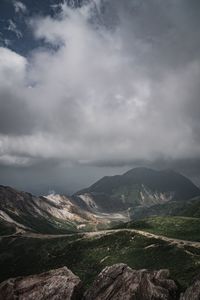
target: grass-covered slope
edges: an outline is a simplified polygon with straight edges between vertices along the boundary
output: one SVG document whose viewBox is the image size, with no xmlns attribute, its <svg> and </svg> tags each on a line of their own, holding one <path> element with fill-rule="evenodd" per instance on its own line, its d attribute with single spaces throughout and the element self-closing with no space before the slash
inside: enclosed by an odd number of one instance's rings
<svg viewBox="0 0 200 300">
<path fill-rule="evenodd" d="M 135 220 L 153 216 L 178 216 L 193 217 L 200 218 L 200 197 L 196 197 L 191 199 L 180 201 L 170 201 L 166 203 L 154 205 L 150 207 L 142 207 L 142 206 L 134 208 L 130 211 L 131 218 Z"/>
<path fill-rule="evenodd" d="M 159 235 L 162 235 L 167 237 L 180 239 L 194 241 L 200 241 L 200 219 L 198 218 L 185 217 L 175 216 L 167 216 L 163 217 L 151 217 L 144 219 L 136 221 L 134 221 L 123 224 L 120 225 L 120 228 L 130 228 L 142 230 Z"/>
<path fill-rule="evenodd" d="M 8 235 L 13 234 L 17 231 L 16 230 L 15 226 L 9 223 L 4 221 L 5 220 L 0 219 L 0 236 L 4 235 Z"/>
<path fill-rule="evenodd" d="M 130 267 L 138 269 L 145 268 L 152 269 L 169 268 L 171 272 L 171 276 L 180 284 L 181 288 L 185 288 L 193 277 L 198 274 L 200 261 L 200 250 L 190 247 L 189 251 L 185 248 L 179 248 L 164 241 L 145 237 L 132 232 L 123 231 L 99 237 L 87 238 L 82 239 L 80 235 L 78 236 L 42 239 L 30 238 L 4 238 L 0 240 L 0 279 L 1 281 L 10 277 L 39 273 L 54 268 L 60 267 L 65 265 L 68 267 L 83 280 L 84 284 L 89 285 L 97 274 L 106 266 L 116 263 L 127 263 Z"/>
<path fill-rule="evenodd" d="M 180 215 L 188 217 L 193 217 L 200 218 L 200 197 L 197 197 L 190 200 L 183 202 L 183 206 L 178 209 L 177 210 L 177 215 Z"/>
</svg>

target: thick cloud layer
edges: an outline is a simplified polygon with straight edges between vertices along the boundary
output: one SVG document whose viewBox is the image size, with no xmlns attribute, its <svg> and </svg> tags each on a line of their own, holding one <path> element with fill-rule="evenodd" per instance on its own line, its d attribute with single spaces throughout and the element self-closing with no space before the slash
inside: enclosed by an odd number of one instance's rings
<svg viewBox="0 0 200 300">
<path fill-rule="evenodd" d="M 0 161 L 1 165 L 32 167 L 36 164 L 47 161 L 57 162 L 57 166 L 64 164 L 76 165 L 113 166 L 133 165 L 139 162 L 153 164 L 158 162 L 169 162 L 170 166 L 178 162 L 199 161 L 200 157 L 200 105 L 199 100 L 200 90 L 200 35 L 199 31 L 200 9 L 200 1 L 178 0 L 169 0 L 165 1 L 95 0 L 76 9 L 71 9 L 64 3 L 55 18 L 36 16 L 28 21 L 36 39 L 43 41 L 49 46 L 35 49 L 25 58 L 7 48 L 0 48 Z"/>
</svg>

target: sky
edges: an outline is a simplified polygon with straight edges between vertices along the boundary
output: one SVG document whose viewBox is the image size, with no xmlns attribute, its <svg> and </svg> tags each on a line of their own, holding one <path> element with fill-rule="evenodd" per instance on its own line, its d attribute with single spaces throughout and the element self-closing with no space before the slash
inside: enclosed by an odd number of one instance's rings
<svg viewBox="0 0 200 300">
<path fill-rule="evenodd" d="M 104 175 L 121 174 L 131 168 L 138 166 L 146 166 L 159 169 L 170 168 L 189 176 L 196 184 L 200 186 L 200 51 L 200 0 L 107 0 L 75 1 L 45 0 L 41 1 L 25 0 L 0 0 L 0 184 L 9 185 L 38 194 L 44 194 L 52 190 L 62 193 L 71 193 L 93 183 Z"/>
</svg>

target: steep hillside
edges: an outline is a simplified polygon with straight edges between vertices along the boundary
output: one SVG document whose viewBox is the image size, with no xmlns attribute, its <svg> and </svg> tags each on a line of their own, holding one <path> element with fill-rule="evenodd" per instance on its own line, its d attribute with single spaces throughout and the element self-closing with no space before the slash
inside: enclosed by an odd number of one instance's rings
<svg viewBox="0 0 200 300">
<path fill-rule="evenodd" d="M 171 170 L 157 171 L 146 168 L 135 168 L 122 175 L 104 177 L 88 188 L 78 192 L 73 197 L 74 201 L 82 207 L 91 211 L 113 212 L 127 210 L 131 208 L 142 207 L 150 207 L 155 205 L 167 203 L 172 200 L 181 201 L 200 195 L 200 190 L 187 178 Z"/>
<path fill-rule="evenodd" d="M 72 219 L 73 214 L 69 212 L 72 210 L 72 204 L 70 207 L 70 201 L 66 198 L 57 199 L 57 201 L 52 200 L 54 199 L 43 197 L 38 197 L 34 196 L 29 193 L 18 191 L 10 187 L 0 186 L 0 221 L 3 227 L 12 227 L 12 232 L 15 227 L 16 232 L 30 231 L 34 231 L 42 233 L 46 233 L 69 232 L 76 231 L 76 227 L 73 223 L 73 221 L 80 221 L 81 217 L 77 220 L 75 213 L 74 219 Z"/>
<path fill-rule="evenodd" d="M 110 226 L 119 220 L 127 220 L 127 216 L 120 214 L 113 214 L 109 215 L 103 214 L 95 214 L 84 210 L 74 203 L 69 197 L 62 195 L 56 195 L 52 194 L 44 197 L 37 197 L 29 193 L 18 191 L 10 187 L 0 186 L 0 235 L 18 232 L 31 231 L 42 233 L 51 233 L 49 234 L 63 233 L 92 230 L 109 227 Z"/>
</svg>

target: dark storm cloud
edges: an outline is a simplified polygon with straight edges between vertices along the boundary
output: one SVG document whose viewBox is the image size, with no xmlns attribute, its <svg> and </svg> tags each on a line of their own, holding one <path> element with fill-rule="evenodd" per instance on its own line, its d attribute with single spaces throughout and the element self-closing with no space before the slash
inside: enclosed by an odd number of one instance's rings
<svg viewBox="0 0 200 300">
<path fill-rule="evenodd" d="M 46 163 L 49 169 L 54 160 L 61 178 L 63 174 L 62 165 L 68 165 L 64 169 L 69 171 L 68 164 L 73 165 L 77 175 L 81 165 L 94 171 L 106 167 L 113 167 L 113 172 L 137 165 L 164 166 L 178 169 L 198 178 L 194 163 L 200 159 L 200 124 L 199 120 L 200 108 L 200 55 L 198 50 L 200 46 L 200 1 L 178 0 L 160 1 L 156 0 L 146 1 L 115 0 L 105 1 L 95 0 L 76 9 L 69 9 L 66 4 L 61 5 L 57 16 L 36 16 L 28 22 L 37 42 L 43 41 L 50 46 L 46 48 L 35 48 L 26 58 L 6 48 L 0 48 L 1 59 L 0 72 L 0 99 L 1 103 L 0 138 L 0 164 L 33 169 L 38 161 Z M 200 167 L 197 162 L 196 169 Z"/>
</svg>

